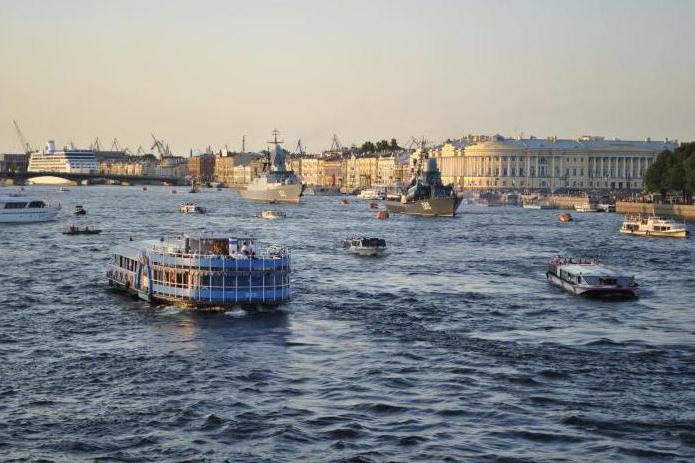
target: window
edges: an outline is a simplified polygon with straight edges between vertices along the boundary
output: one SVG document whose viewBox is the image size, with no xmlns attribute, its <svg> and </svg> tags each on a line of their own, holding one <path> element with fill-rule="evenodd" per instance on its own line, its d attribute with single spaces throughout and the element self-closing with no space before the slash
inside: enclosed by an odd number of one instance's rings
<svg viewBox="0 0 695 463">
<path fill-rule="evenodd" d="M 27 203 L 25 202 L 11 202 L 5 204 L 5 209 L 22 209 L 26 207 Z"/>
<path fill-rule="evenodd" d="M 33 201 L 29 203 L 28 207 L 31 208 L 41 208 L 45 207 L 45 203 L 42 201 Z"/>
</svg>

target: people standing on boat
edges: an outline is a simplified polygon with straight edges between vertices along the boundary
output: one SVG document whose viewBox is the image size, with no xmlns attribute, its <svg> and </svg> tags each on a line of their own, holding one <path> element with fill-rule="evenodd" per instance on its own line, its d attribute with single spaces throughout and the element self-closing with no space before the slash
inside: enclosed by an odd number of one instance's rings
<svg viewBox="0 0 695 463">
<path fill-rule="evenodd" d="M 241 249 L 241 251 L 242 255 L 247 256 L 249 255 L 249 251 L 246 242 L 243 242 Z"/>
<path fill-rule="evenodd" d="M 249 257 L 252 259 L 254 259 L 256 255 L 256 249 L 255 245 L 253 241 L 251 241 L 249 245 Z"/>
</svg>

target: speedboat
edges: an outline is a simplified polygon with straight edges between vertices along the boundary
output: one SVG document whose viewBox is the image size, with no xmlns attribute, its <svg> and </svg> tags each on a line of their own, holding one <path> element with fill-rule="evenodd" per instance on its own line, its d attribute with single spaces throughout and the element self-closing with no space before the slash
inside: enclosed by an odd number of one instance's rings
<svg viewBox="0 0 695 463">
<path fill-rule="evenodd" d="M 364 256 L 379 256 L 383 254 L 386 248 L 386 243 L 384 239 L 367 237 L 365 236 L 350 236 L 343 240 L 343 247 L 357 255 Z"/>
<path fill-rule="evenodd" d="M 74 214 L 77 215 L 86 215 L 87 211 L 80 205 L 76 205 L 75 207 Z"/>
<path fill-rule="evenodd" d="M 192 214 L 203 214 L 207 212 L 205 208 L 194 203 L 184 203 L 179 206 L 179 210 L 181 213 Z"/>
<path fill-rule="evenodd" d="M 102 230 L 91 228 L 88 226 L 81 228 L 73 224 L 70 224 L 67 230 L 61 233 L 68 235 L 76 235 L 85 234 L 89 235 L 94 234 L 100 234 Z"/>
<path fill-rule="evenodd" d="M 546 274 L 548 281 L 574 294 L 589 297 L 601 297 L 632 298 L 637 297 L 639 293 L 637 284 L 633 275 L 629 275 L 604 265 L 597 259 L 588 259 L 584 258 L 578 259 L 557 256 L 550 260 Z"/>
<path fill-rule="evenodd" d="M 600 210 L 604 212 L 612 213 L 616 212 L 616 206 L 615 204 L 603 203 L 599 203 L 596 207 Z"/>
<path fill-rule="evenodd" d="M 376 189 L 365 189 L 360 192 L 356 197 L 360 199 L 375 200 L 382 200 L 386 198 L 385 190 Z"/>
<path fill-rule="evenodd" d="M 17 223 L 44 222 L 54 220 L 61 208 L 60 203 L 53 203 L 42 200 L 38 198 L 24 196 L 19 194 L 0 195 L 0 223 Z"/>
<path fill-rule="evenodd" d="M 565 213 L 561 215 L 560 214 L 559 220 L 562 222 L 569 222 L 573 221 L 573 217 L 569 213 Z"/>
<path fill-rule="evenodd" d="M 659 237 L 687 238 L 688 234 L 685 223 L 681 224 L 673 220 L 651 215 L 627 215 L 620 229 L 620 232 L 627 235 Z"/>
<path fill-rule="evenodd" d="M 550 203 L 551 202 L 545 201 L 533 201 L 529 202 L 524 202 L 522 207 L 526 209 L 533 209 L 540 210 L 551 209 L 555 209 L 557 208 Z"/>
<path fill-rule="evenodd" d="M 257 215 L 257 217 L 267 219 L 274 220 L 282 218 L 285 218 L 286 216 L 285 212 L 274 210 L 261 210 Z"/>
</svg>

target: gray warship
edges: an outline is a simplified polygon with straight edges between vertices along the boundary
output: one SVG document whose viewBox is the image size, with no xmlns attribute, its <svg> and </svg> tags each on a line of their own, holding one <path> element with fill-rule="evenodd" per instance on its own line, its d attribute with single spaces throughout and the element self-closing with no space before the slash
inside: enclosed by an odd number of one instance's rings
<svg viewBox="0 0 695 463">
<path fill-rule="evenodd" d="M 400 200 L 392 200 L 385 203 L 389 212 L 409 215 L 454 217 L 463 198 L 458 197 L 452 185 L 442 185 L 441 176 L 435 159 L 428 159 L 426 151 L 419 160 L 414 160 L 414 174 L 406 193 L 401 195 Z"/>
<path fill-rule="evenodd" d="M 274 203 L 282 203 L 299 204 L 304 186 L 298 176 L 292 171 L 286 170 L 285 163 L 285 150 L 279 145 L 283 142 L 278 141 L 278 130 L 273 130 L 274 140 L 268 143 L 274 144 L 274 149 L 269 155 L 264 174 L 257 178 L 247 185 L 246 189 L 240 190 L 240 195 L 245 199 L 263 202 Z"/>
</svg>

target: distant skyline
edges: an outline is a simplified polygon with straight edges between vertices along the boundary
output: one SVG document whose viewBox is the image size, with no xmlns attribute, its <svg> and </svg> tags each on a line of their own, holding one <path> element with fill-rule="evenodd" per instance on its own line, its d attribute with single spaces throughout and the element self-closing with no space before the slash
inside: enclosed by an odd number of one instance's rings
<svg viewBox="0 0 695 463">
<path fill-rule="evenodd" d="M 180 1 L 0 0 L 0 152 L 16 152 L 21 149 L 11 120 L 16 119 L 34 149 L 53 138 L 61 146 L 72 140 L 78 146 L 88 146 L 97 137 L 108 147 L 115 136 L 133 151 L 152 146 L 151 132 L 168 143 L 176 154 L 206 147 L 240 149 L 242 135 L 246 135 L 248 150 L 262 150 L 276 127 L 291 151 L 300 138 L 311 153 L 329 148 L 334 132 L 345 145 L 394 137 L 404 144 L 412 135 L 436 142 L 470 133 L 572 137 L 586 134 L 627 139 L 695 140 L 695 33 L 691 26 L 695 17 L 695 2 L 683 0 L 550 1 L 362 0 L 347 1 Z"/>
</svg>

